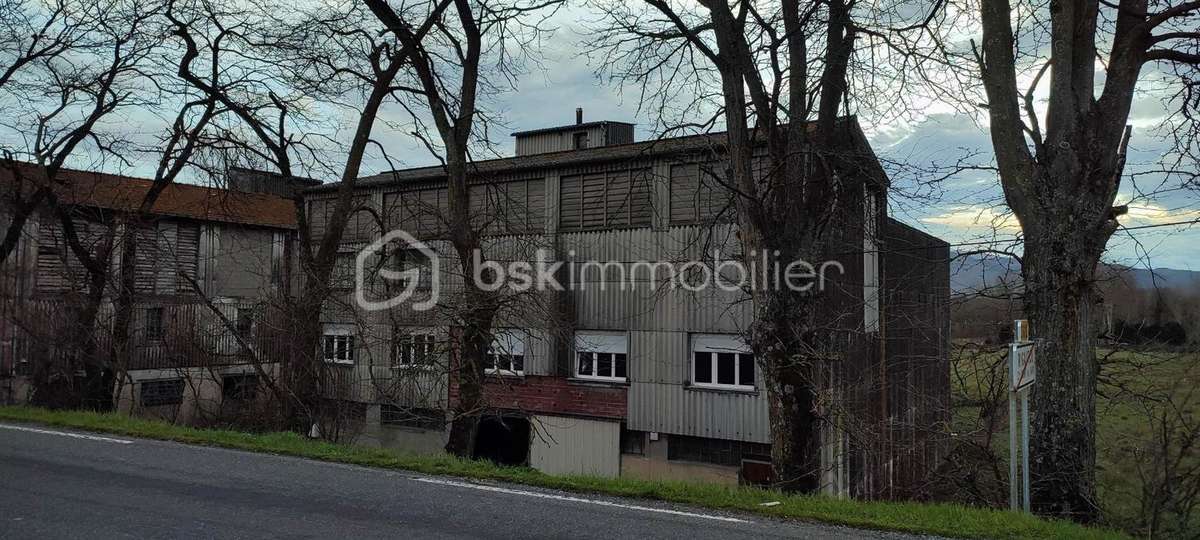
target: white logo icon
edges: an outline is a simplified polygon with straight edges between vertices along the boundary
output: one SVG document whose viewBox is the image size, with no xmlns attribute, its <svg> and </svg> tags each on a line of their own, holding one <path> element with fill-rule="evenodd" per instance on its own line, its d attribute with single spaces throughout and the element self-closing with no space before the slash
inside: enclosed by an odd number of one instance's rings
<svg viewBox="0 0 1200 540">
<path fill-rule="evenodd" d="M 355 272 L 355 296 L 359 307 L 367 311 L 376 311 L 390 309 L 408 301 L 416 292 L 421 280 L 422 266 L 400 270 L 387 269 L 385 264 L 381 264 L 377 274 L 384 280 L 404 282 L 404 289 L 398 294 L 380 301 L 367 298 L 366 268 L 369 259 L 378 254 L 388 257 L 385 247 L 394 242 L 403 244 L 407 250 L 419 252 L 428 263 L 427 268 L 430 274 L 429 298 L 411 305 L 414 311 L 427 311 L 437 305 L 440 296 L 439 259 L 434 250 L 405 231 L 401 230 L 393 230 L 360 250 L 356 257 Z"/>
</svg>

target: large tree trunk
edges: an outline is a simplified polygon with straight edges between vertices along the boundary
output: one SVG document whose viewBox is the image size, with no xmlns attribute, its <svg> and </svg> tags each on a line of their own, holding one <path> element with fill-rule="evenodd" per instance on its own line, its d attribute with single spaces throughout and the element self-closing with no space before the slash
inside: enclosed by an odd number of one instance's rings
<svg viewBox="0 0 1200 540">
<path fill-rule="evenodd" d="M 96 322 L 103 300 L 108 274 L 91 274 L 88 295 L 78 317 L 76 335 L 70 339 L 75 340 L 72 350 L 77 352 L 79 360 L 82 364 L 85 375 L 82 397 L 84 408 L 101 411 L 108 411 L 114 409 L 114 374 L 110 363 L 97 358 Z"/>
<path fill-rule="evenodd" d="M 820 488 L 820 420 L 817 409 L 817 396 L 819 385 L 815 359 L 810 357 L 813 350 L 805 341 L 807 337 L 800 332 L 810 326 L 804 321 L 811 301 L 789 291 L 774 291 L 761 294 L 757 300 L 755 321 L 752 327 L 750 339 L 752 348 L 764 356 L 762 363 L 765 369 L 764 385 L 767 393 L 772 441 L 772 461 L 774 465 L 774 486 L 787 491 L 814 492 Z"/>
<path fill-rule="evenodd" d="M 323 377 L 326 366 L 320 353 L 322 334 L 321 311 L 324 301 L 327 279 L 310 277 L 303 290 L 296 300 L 292 310 L 290 322 L 293 338 L 290 342 L 290 350 L 281 367 L 281 375 L 290 393 L 290 399 L 281 404 L 284 418 L 290 421 L 294 430 L 307 433 L 320 422 L 323 391 Z"/>
<path fill-rule="evenodd" d="M 489 342 L 489 330 L 485 329 L 481 330 L 479 326 L 482 322 L 478 320 L 459 329 L 460 335 L 457 341 L 461 347 L 453 361 L 451 375 L 453 382 L 457 388 L 457 400 L 454 406 L 450 432 L 445 448 L 448 453 L 461 457 L 472 457 L 474 451 L 480 418 L 485 406 L 483 387 L 485 376 L 485 363 Z M 487 317 L 489 326 L 491 317 Z"/>
<path fill-rule="evenodd" d="M 136 268 L 138 244 L 138 230 L 146 225 L 143 221 L 133 216 L 121 226 L 121 252 L 114 307 L 114 319 L 112 329 L 110 356 L 116 376 L 123 381 L 131 363 L 132 356 L 130 349 L 132 321 L 137 281 Z"/>
<path fill-rule="evenodd" d="M 473 455 L 480 417 L 486 406 L 484 392 L 486 358 L 492 335 L 492 328 L 496 313 L 496 293 L 480 289 L 475 279 L 474 255 L 481 247 L 479 232 L 472 227 L 470 208 L 471 204 L 467 176 L 466 154 L 461 144 L 451 148 L 447 165 L 450 232 L 452 243 L 460 261 L 466 296 L 465 311 L 459 314 L 463 324 L 460 329 L 459 354 L 452 372 L 458 391 L 458 399 L 454 407 L 450 437 L 446 446 L 447 452 L 462 457 Z M 483 281 L 491 283 L 497 278 L 485 267 Z"/>
<path fill-rule="evenodd" d="M 1095 521 L 1097 514 L 1095 483 L 1095 394 L 1097 370 L 1095 351 L 1094 305 L 1096 300 L 1094 282 L 1096 268 L 1103 244 L 1079 239 L 1065 230 L 1050 228 L 1053 233 L 1031 235 L 1027 239 L 1023 269 L 1025 288 L 1025 312 L 1032 325 L 1032 336 L 1037 342 L 1037 378 L 1032 391 L 1030 438 L 1031 497 L 1033 510 L 1040 514 L 1064 516 L 1082 522 Z"/>
</svg>

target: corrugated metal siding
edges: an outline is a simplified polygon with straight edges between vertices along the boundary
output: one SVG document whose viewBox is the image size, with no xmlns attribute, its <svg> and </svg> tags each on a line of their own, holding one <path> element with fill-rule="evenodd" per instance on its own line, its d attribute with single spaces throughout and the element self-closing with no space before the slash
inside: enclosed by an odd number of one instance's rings
<svg viewBox="0 0 1200 540">
<path fill-rule="evenodd" d="M 752 394 L 690 389 L 681 384 L 631 382 L 629 392 L 629 416 L 627 420 L 628 429 L 762 443 L 770 443 L 768 409 L 764 389 Z"/>
<path fill-rule="evenodd" d="M 885 411 L 885 431 L 880 459 L 889 466 L 887 483 L 879 486 L 880 494 L 889 497 L 909 497 L 921 493 L 929 471 L 942 461 L 950 445 L 947 437 L 950 405 L 949 353 L 950 349 L 949 266 L 949 245 L 890 218 L 883 225 L 883 331 L 886 341 L 886 369 L 881 394 L 876 399 Z"/>
<path fill-rule="evenodd" d="M 372 403 L 383 402 L 401 405 L 441 408 L 447 408 L 449 357 L 448 344 L 444 342 L 436 364 L 428 368 L 409 368 L 393 369 L 391 345 L 394 326 L 390 323 L 370 322 L 361 317 L 355 322 L 353 314 L 346 314 L 345 318 L 338 322 L 325 321 L 327 325 L 352 328 L 351 332 L 355 337 L 355 360 L 353 365 L 330 366 L 328 370 L 331 375 L 330 397 Z M 528 329 L 524 370 L 525 375 L 549 375 L 553 369 L 553 341 L 544 330 Z M 446 327 L 442 325 L 431 325 L 427 323 L 401 325 L 402 331 L 410 332 L 416 328 L 431 329 L 440 336 L 446 338 Z M 494 332 L 509 328 L 526 330 L 526 326 L 512 326 L 512 321 L 498 320 Z"/>
<path fill-rule="evenodd" d="M 504 234 L 540 232 L 545 228 L 546 208 L 545 179 L 540 177 L 532 178 L 522 177 L 504 178 L 475 182 L 471 186 L 472 224 L 487 234 Z M 420 188 L 386 192 L 382 196 L 383 210 L 387 230 L 401 229 L 423 238 L 435 237 L 445 233 L 449 209 L 446 188 L 442 185 L 425 185 Z"/>
<path fill-rule="evenodd" d="M 636 289 L 622 289 L 611 282 L 601 291 L 597 270 L 581 271 L 574 279 L 587 282 L 586 288 L 569 291 L 577 328 L 604 330 L 630 330 L 630 381 L 628 422 L 630 429 L 765 443 L 769 441 L 767 402 L 762 390 L 756 395 L 695 390 L 686 387 L 690 369 L 689 332 L 738 334 L 747 327 L 753 312 L 744 292 L 711 290 L 693 292 L 663 284 L 661 273 L 658 282 L 649 281 L 649 269 L 630 270 L 641 279 Z M 561 234 L 560 249 L 574 251 L 572 258 L 577 261 L 684 261 L 711 258 L 713 249 L 732 255 L 736 239 L 733 225 L 720 225 L 714 228 L 687 226 L 658 231 L 647 228 Z"/>
<path fill-rule="evenodd" d="M 629 365 L 630 375 L 628 422 L 629 429 L 765 443 L 769 442 L 769 427 L 767 403 L 764 390 L 760 388 L 757 393 L 737 393 L 692 389 L 687 387 L 690 369 L 689 332 L 631 332 Z"/>
<path fill-rule="evenodd" d="M 625 330 L 661 330 L 707 332 L 738 332 L 744 329 L 751 314 L 751 307 L 745 294 L 739 291 L 722 291 L 715 288 L 693 292 L 669 283 L 670 270 L 665 267 L 652 268 L 639 262 L 680 262 L 712 257 L 712 250 L 719 249 L 727 259 L 733 251 L 734 231 L 733 226 L 723 225 L 711 229 L 700 227 L 676 227 L 661 231 L 645 228 L 622 230 L 560 234 L 559 248 L 569 260 L 576 262 L 568 272 L 576 286 L 568 294 L 573 305 L 577 325 L 582 328 Z M 623 263 L 621 269 L 603 269 L 596 265 L 584 265 L 588 261 Z M 651 281 L 652 269 L 655 280 Z"/>
<path fill-rule="evenodd" d="M 620 473 L 620 424 L 616 422 L 599 421 L 557 416 L 535 415 L 530 418 L 532 430 L 529 459 L 531 467 L 549 474 L 577 474 L 608 477 L 617 477 Z"/>
<path fill-rule="evenodd" d="M 445 332 L 439 329 L 433 329 L 439 336 L 439 356 L 434 365 L 427 368 L 392 368 L 392 350 L 393 326 L 389 324 L 360 324 L 355 326 L 356 346 L 355 365 L 351 368 L 343 368 L 345 384 L 353 388 L 349 399 L 366 402 L 382 402 L 400 405 L 434 408 L 445 408 L 447 399 L 447 383 L 446 378 L 448 353 L 445 349 Z M 430 329 L 426 326 L 401 327 L 401 332 L 412 332 L 415 328 Z"/>
<path fill-rule="evenodd" d="M 565 126 L 561 131 L 539 133 L 517 137 L 515 143 L 515 152 L 517 156 L 563 151 L 573 149 L 573 138 L 575 133 L 583 132 L 587 134 L 589 149 L 609 144 L 604 125 L 592 125 L 586 128 L 578 130 Z M 632 142 L 632 133 L 630 133 L 630 142 Z"/>
<path fill-rule="evenodd" d="M 676 164 L 670 166 L 670 224 L 679 225 L 710 221 L 718 217 L 729 219 L 734 218 L 733 195 L 717 179 L 714 175 L 719 165 L 713 162 L 698 163 Z"/>
<path fill-rule="evenodd" d="M 625 144 L 634 142 L 634 125 L 630 124 L 617 123 L 607 124 L 608 130 L 606 145 Z"/>
</svg>

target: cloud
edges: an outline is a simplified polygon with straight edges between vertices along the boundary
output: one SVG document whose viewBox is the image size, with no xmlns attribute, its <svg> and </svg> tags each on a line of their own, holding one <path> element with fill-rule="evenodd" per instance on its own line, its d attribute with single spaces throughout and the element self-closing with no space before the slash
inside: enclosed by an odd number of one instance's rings
<svg viewBox="0 0 1200 540">
<path fill-rule="evenodd" d="M 976 229 L 994 230 L 1000 232 L 1017 232 L 1021 230 L 1020 224 L 1014 215 L 990 206 L 969 205 L 952 207 L 939 214 L 920 218 L 920 222 L 957 229 L 971 230 Z M 1200 210 L 1187 208 L 1170 209 L 1154 202 L 1141 202 L 1128 205 L 1128 212 L 1118 219 L 1125 226 L 1152 225 L 1159 225 L 1172 223 L 1200 221 Z M 1119 198 L 1117 204 L 1122 204 Z"/>
<path fill-rule="evenodd" d="M 1020 225 L 1015 216 L 1010 213 L 998 211 L 995 207 L 972 205 L 954 207 L 943 213 L 937 215 L 921 218 L 921 222 L 957 229 L 972 230 L 982 230 L 1014 233 L 1020 231 Z"/>
<path fill-rule="evenodd" d="M 1128 226 L 1147 225 L 1159 225 L 1171 223 L 1200 221 L 1200 210 L 1181 208 L 1170 209 L 1152 202 L 1128 204 L 1128 212 L 1118 218 L 1121 223 Z"/>
</svg>

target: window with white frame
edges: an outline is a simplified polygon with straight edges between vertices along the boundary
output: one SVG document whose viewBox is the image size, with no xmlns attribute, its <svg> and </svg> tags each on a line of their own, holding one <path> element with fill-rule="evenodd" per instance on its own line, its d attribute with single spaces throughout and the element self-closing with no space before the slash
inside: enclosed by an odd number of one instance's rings
<svg viewBox="0 0 1200 540">
<path fill-rule="evenodd" d="M 437 336 L 432 330 L 397 327 L 393 330 L 392 351 L 392 368 L 413 367 L 424 367 L 434 365 L 437 352 Z"/>
<path fill-rule="evenodd" d="M 517 375 L 522 375 L 524 371 L 524 362 L 526 350 L 525 333 L 517 330 L 502 330 L 495 332 L 488 353 L 486 371 L 490 373 Z"/>
<path fill-rule="evenodd" d="M 590 332 L 577 332 L 575 339 L 575 350 L 576 364 L 575 375 L 580 378 L 619 381 L 627 380 L 627 366 L 628 338 L 626 334 Z"/>
<path fill-rule="evenodd" d="M 328 363 L 353 365 L 354 361 L 355 349 L 355 338 L 349 328 L 326 327 L 322 337 L 323 360 Z"/>
<path fill-rule="evenodd" d="M 750 390 L 755 389 L 756 368 L 754 356 L 750 349 L 741 338 L 735 335 L 709 334 L 693 334 L 691 338 L 692 361 L 691 382 L 694 386 L 723 389 Z"/>
</svg>

